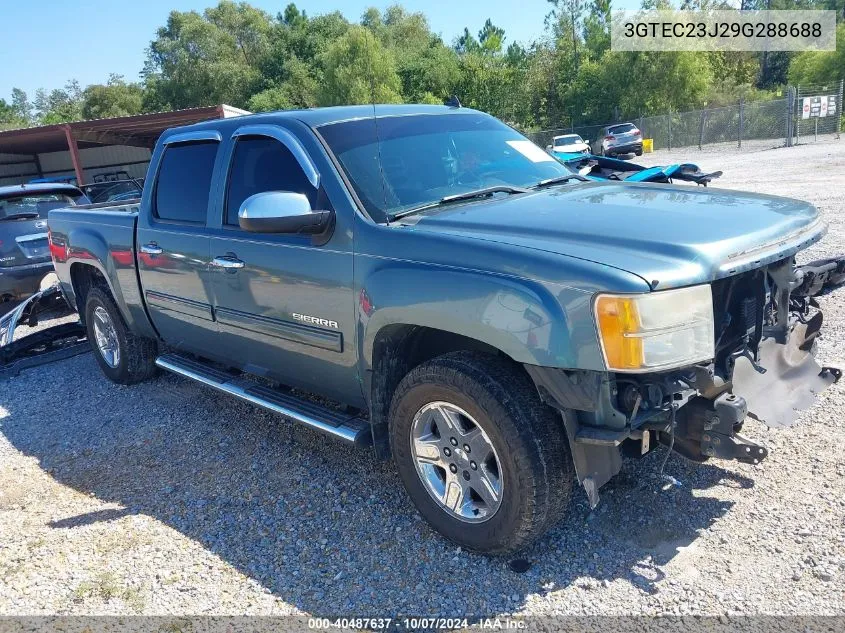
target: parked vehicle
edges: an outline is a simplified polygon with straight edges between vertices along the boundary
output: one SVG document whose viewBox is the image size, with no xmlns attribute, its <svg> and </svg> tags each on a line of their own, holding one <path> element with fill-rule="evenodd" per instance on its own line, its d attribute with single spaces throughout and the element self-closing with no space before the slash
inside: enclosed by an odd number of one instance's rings
<svg viewBox="0 0 845 633">
<path fill-rule="evenodd" d="M 600 129 L 592 145 L 592 154 L 612 157 L 629 154 L 642 155 L 642 133 L 633 123 L 621 123 Z"/>
<path fill-rule="evenodd" d="M 139 181 L 130 178 L 122 180 L 102 180 L 84 185 L 82 188 L 92 203 L 115 202 L 131 200 L 140 198 L 143 190 L 142 185 Z"/>
<path fill-rule="evenodd" d="M 115 182 L 125 180 L 129 180 L 130 176 L 128 172 L 124 170 L 116 170 L 118 171 L 106 172 L 102 172 L 94 175 L 92 179 L 92 183 Z"/>
<path fill-rule="evenodd" d="M 56 183 L 70 184 L 76 186 L 78 185 L 77 178 L 73 175 L 62 175 L 64 176 L 40 177 L 31 179 L 28 183 L 33 184 Z"/>
<path fill-rule="evenodd" d="M 574 134 L 554 136 L 552 145 L 546 147 L 553 155 L 577 153 L 590 153 L 590 147 L 588 142 L 583 140 L 580 135 Z"/>
<path fill-rule="evenodd" d="M 211 121 L 166 131 L 156 145 L 141 203 L 50 212 L 51 248 L 62 290 L 85 322 L 97 361 L 107 377 L 123 385 L 146 380 L 161 367 L 350 443 L 372 444 L 379 457 L 392 456 L 411 500 L 436 530 L 465 547 L 492 553 L 513 552 L 533 541 L 565 514 L 571 489 L 578 481 L 595 507 L 599 488 L 621 469 L 620 448 L 644 455 L 660 443 L 697 462 L 715 457 L 759 463 L 768 449 L 739 434 L 747 414 L 774 426 L 785 426 L 839 375 L 812 358 L 822 316 L 805 297 L 790 292 L 805 283 L 793 255 L 820 239 L 827 228 L 812 204 L 768 195 L 640 183 L 586 181 L 500 121 L 470 109 L 433 106 L 356 106 L 274 113 Z M 822 266 L 814 273 L 829 279 L 843 271 Z M 301 392 L 322 396 L 322 405 Z"/>
<path fill-rule="evenodd" d="M 711 172 L 702 172 L 698 166 L 692 163 L 674 164 L 666 166 L 659 166 L 647 167 L 634 163 L 613 158 L 577 153 L 555 153 L 555 157 L 568 167 L 574 172 L 591 180 L 611 180 L 631 182 L 647 182 L 670 183 L 676 181 L 692 182 L 705 186 L 713 180 L 721 176 L 723 172 L 719 171 Z"/>
<path fill-rule="evenodd" d="M 89 202 L 83 193 L 75 186 L 59 183 L 44 183 L 0 187 L 0 306 L 25 298 L 37 291 L 43 277 L 54 269 L 48 248 L 47 229 L 47 214 L 50 209 Z M 6 311 L 4 306 L 0 311 Z"/>
</svg>

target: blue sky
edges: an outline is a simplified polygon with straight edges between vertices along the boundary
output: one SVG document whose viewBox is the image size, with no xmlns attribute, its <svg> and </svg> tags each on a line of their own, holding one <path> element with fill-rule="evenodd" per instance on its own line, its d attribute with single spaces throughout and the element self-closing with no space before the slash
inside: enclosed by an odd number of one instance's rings
<svg viewBox="0 0 845 633">
<path fill-rule="evenodd" d="M 104 82 L 112 71 L 121 74 L 130 80 L 136 80 L 143 64 L 146 47 L 171 10 L 201 10 L 214 4 L 217 0 L 144 0 L 132 2 L 116 2 L 112 0 L 28 0 L 0 0 L 0 13 L 6 26 L 0 41 L 0 98 L 9 98 L 13 87 L 20 87 L 32 96 L 37 88 L 59 88 L 72 78 L 78 79 L 82 85 Z M 496 25 L 506 28 L 507 43 L 514 41 L 528 42 L 540 36 L 544 27 L 544 18 L 552 7 L 546 0 L 405 0 L 400 2 L 407 10 L 424 12 L 434 30 L 450 43 L 467 25 L 474 34 L 489 16 Z M 389 0 L 302 0 L 296 5 L 313 15 L 339 9 L 350 20 L 357 21 L 367 7 L 374 6 L 383 9 L 393 3 Z M 251 0 L 252 4 L 276 15 L 290 0 Z M 638 4 L 635 0 L 616 1 L 614 7 L 625 8 Z"/>
</svg>

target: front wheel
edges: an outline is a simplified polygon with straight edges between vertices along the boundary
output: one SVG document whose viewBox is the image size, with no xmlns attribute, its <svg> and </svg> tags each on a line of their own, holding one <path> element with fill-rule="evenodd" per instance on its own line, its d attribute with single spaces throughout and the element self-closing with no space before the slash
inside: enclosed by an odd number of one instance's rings
<svg viewBox="0 0 845 633">
<path fill-rule="evenodd" d="M 121 384 L 133 384 L 151 377 L 156 371 L 155 361 L 157 348 L 156 341 L 134 335 L 126 326 L 112 297 L 102 289 L 95 287 L 88 292 L 85 307 L 85 320 L 88 338 L 92 346 L 97 361 L 105 375 L 114 382 Z"/>
<path fill-rule="evenodd" d="M 542 403 L 530 378 L 510 361 L 471 352 L 455 352 L 433 359 L 412 370 L 399 384 L 392 400 L 390 418 L 391 449 L 400 475 L 411 499 L 424 518 L 444 536 L 466 548 L 492 554 L 510 553 L 526 547 L 560 519 L 566 507 L 574 479 L 568 447 L 559 415 Z"/>
</svg>

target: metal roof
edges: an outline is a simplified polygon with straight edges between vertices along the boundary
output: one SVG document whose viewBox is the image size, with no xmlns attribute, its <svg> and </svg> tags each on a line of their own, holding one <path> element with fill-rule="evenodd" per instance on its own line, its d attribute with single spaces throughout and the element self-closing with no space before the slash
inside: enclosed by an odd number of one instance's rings
<svg viewBox="0 0 845 633">
<path fill-rule="evenodd" d="M 80 149 L 109 145 L 126 145 L 152 148 L 163 131 L 171 127 L 182 126 L 207 120 L 242 115 L 248 112 L 226 105 L 218 105 L 167 112 L 75 122 L 4 131 L 0 132 L 0 154 L 18 154 L 31 155 L 68 150 L 67 132 L 68 128 Z"/>
<path fill-rule="evenodd" d="M 54 192 L 67 191 L 78 195 L 82 193 L 80 189 L 76 186 L 64 183 L 31 183 L 19 185 L 0 186 L 0 197 L 12 196 L 32 192 Z"/>
</svg>

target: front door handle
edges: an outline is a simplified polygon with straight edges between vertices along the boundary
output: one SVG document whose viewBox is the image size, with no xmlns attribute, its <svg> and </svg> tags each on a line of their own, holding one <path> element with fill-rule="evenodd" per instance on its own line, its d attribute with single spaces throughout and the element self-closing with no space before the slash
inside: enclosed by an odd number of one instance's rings
<svg viewBox="0 0 845 633">
<path fill-rule="evenodd" d="M 219 256 L 214 258 L 211 262 L 213 266 L 225 269 L 240 269 L 244 268 L 245 264 L 243 261 L 231 256 Z"/>
<path fill-rule="evenodd" d="M 141 252 L 145 254 L 152 255 L 160 255 L 163 253 L 163 249 L 156 244 L 157 243 L 152 242 L 141 246 Z"/>
</svg>

